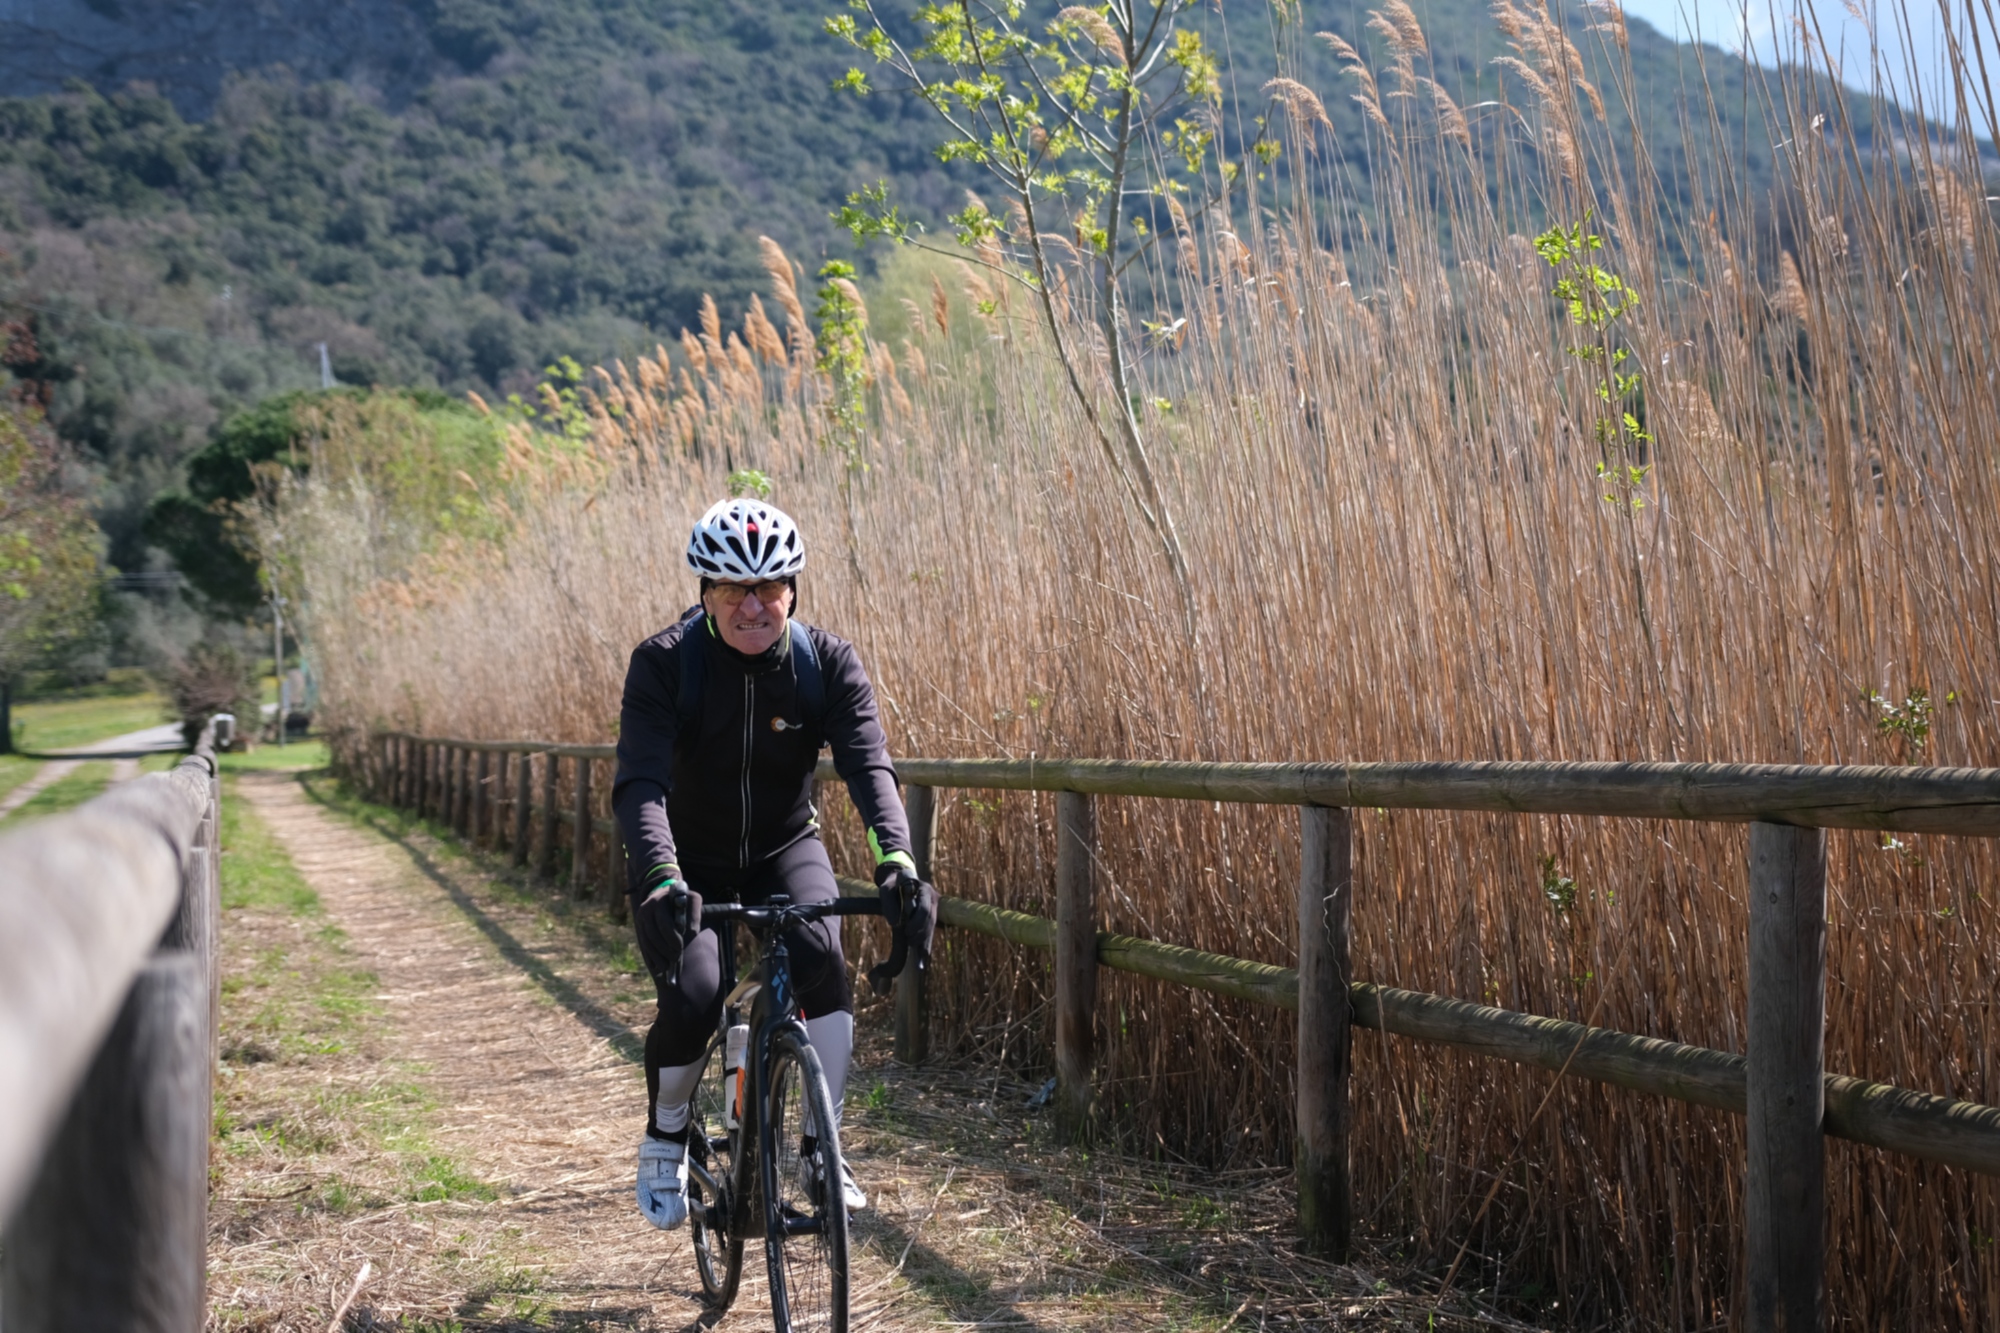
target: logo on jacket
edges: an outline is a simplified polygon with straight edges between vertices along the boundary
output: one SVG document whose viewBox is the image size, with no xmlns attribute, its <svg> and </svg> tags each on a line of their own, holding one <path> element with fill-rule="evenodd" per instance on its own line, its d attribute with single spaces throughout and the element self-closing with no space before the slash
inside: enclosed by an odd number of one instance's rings
<svg viewBox="0 0 2000 1333">
<path fill-rule="evenodd" d="M 770 723 L 772 731 L 781 733 L 790 730 L 804 730 L 804 723 L 789 722 L 781 717 L 774 715 Z"/>
</svg>

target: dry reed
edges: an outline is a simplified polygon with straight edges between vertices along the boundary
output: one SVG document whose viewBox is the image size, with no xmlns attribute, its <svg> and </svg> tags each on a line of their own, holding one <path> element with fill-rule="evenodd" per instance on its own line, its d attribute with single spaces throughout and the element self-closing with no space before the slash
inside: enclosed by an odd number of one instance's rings
<svg viewBox="0 0 2000 1333">
<path fill-rule="evenodd" d="M 1692 94 L 1688 151 L 1703 166 L 1670 220 L 1644 167 L 1619 157 L 1597 87 L 1560 21 L 1535 4 L 1500 9 L 1531 103 L 1471 120 L 1445 95 L 1380 99 L 1366 70 L 1372 210 L 1330 217 L 1302 191 L 1223 216 L 1184 217 L 1156 258 L 1186 324 L 1150 346 L 1145 411 L 1194 573 L 1199 637 L 1187 641 L 1170 576 L 1098 458 L 1041 333 L 968 269 L 978 306 L 939 286 L 911 344 L 878 358 L 848 553 L 843 462 L 822 443 L 825 395 L 787 260 L 766 245 L 791 356 L 758 311 L 748 334 L 764 365 L 723 354 L 710 319 L 685 358 L 599 380 L 595 434 L 573 449 L 521 447 L 505 540 L 389 555 L 365 541 L 366 494 L 321 477 L 279 511 L 304 565 L 328 713 L 355 736 L 376 725 L 473 736 L 612 737 L 626 652 L 693 600 L 680 535 L 736 468 L 761 467 L 817 542 L 801 611 L 862 647 L 900 753 L 1286 759 L 1629 759 L 1999 763 L 2000 470 L 1988 435 L 2000 414 L 2000 254 L 1972 147 L 1910 122 L 1863 145 L 1811 78 L 1772 76 L 1766 114 L 1787 133 L 1778 204 L 1755 209 L 1711 142 L 1714 109 Z M 1704 1329 L 1729 1320 L 1738 1258 L 1742 1124 L 1732 1117 L 1575 1084 L 1530 1123 L 1550 1076 L 1369 1036 L 1358 1049 L 1356 1175 L 1365 1223 L 1447 1263 L 1497 1172 L 1506 1178 L 1473 1240 L 1483 1284 L 1544 1294 L 1544 1319 Z M 1357 824 L 1356 967 L 1361 978 L 1726 1049 L 1742 1049 L 1745 836 L 1740 828 L 1366 811 Z M 1966 840 L 1832 834 L 1828 1067 L 1983 1102 L 2000 1100 L 1991 1000 L 1998 973 L 1990 849 Z M 1106 1097 L 1129 1143 L 1218 1163 L 1283 1162 L 1290 1149 L 1290 1023 L 1267 1012 L 1117 976 L 1102 995 Z M 1831 1326 L 1980 1329 L 2000 1325 L 2000 1192 L 1991 1181 L 1830 1143 Z M 1291 961 L 1296 832 L 1290 812 L 1107 799 L 1100 814 L 1107 927 L 1272 962 Z M 1528 236 L 1590 214 L 1607 239 L 1602 259 L 1643 295 L 1620 333 L 1644 379 L 1644 476 L 1607 497 L 1594 384 Z M 937 876 L 946 891 L 1046 912 L 1053 845 L 1048 797 L 958 792 L 946 802 Z M 948 944 L 939 1020 L 958 1046 L 1028 1063 L 1041 1058 L 1044 964 L 978 941 Z M 1340 158 L 1299 87 L 1291 163 L 1338 197 Z M 1400 4 L 1381 17 L 1397 89 L 1422 79 L 1423 34 Z"/>
</svg>

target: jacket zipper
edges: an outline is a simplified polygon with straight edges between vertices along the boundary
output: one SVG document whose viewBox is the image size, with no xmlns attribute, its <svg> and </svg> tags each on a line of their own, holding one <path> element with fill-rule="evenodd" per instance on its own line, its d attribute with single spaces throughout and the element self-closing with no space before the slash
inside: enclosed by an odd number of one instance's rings
<svg viewBox="0 0 2000 1333">
<path fill-rule="evenodd" d="M 743 743 L 740 788 L 741 814 L 741 832 L 739 852 L 739 868 L 747 868 L 749 861 L 749 850 L 751 819 L 751 759 L 754 734 L 754 678 L 746 674 L 744 680 L 743 723 Z"/>
</svg>

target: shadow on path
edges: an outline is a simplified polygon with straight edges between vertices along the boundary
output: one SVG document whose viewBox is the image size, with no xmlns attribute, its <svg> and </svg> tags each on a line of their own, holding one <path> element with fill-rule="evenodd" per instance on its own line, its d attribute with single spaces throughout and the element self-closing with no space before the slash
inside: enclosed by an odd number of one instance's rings
<svg viewBox="0 0 2000 1333">
<path fill-rule="evenodd" d="M 898 1267 L 913 1293 L 954 1324 L 979 1328 L 1001 1328 L 1054 1331 L 1017 1309 L 1012 1299 L 995 1294 L 991 1277 L 972 1273 L 918 1238 L 927 1216 L 906 1227 L 872 1211 L 850 1216 L 856 1242 L 867 1240 L 880 1246 L 880 1254 L 902 1256 Z M 856 1291 L 851 1299 L 857 1305 L 866 1293 Z"/>
<path fill-rule="evenodd" d="M 470 896 L 435 858 L 397 829 L 370 812 L 347 806 L 319 790 L 310 779 L 326 771 L 301 774 L 296 779 L 309 798 L 332 813 L 355 819 L 405 850 L 418 870 L 438 886 L 463 915 L 493 943 L 503 959 L 528 977 L 545 993 L 611 1046 L 620 1057 L 633 1064 L 643 1063 L 644 1041 L 628 1025 L 557 972 Z"/>
</svg>

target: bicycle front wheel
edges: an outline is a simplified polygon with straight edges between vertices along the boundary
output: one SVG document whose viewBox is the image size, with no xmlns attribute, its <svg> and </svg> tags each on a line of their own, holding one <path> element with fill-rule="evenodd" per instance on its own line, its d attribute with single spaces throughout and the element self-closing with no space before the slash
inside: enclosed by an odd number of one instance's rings
<svg viewBox="0 0 2000 1333">
<path fill-rule="evenodd" d="M 796 1030 L 779 1033 L 773 1045 L 765 1115 L 759 1135 L 766 1222 L 766 1248 L 774 1326 L 778 1333 L 845 1333 L 848 1323 L 848 1220 L 841 1187 L 841 1156 L 832 1104 L 818 1055 Z"/>
<path fill-rule="evenodd" d="M 734 1196 L 741 1185 L 736 1158 L 736 1136 L 727 1127 L 725 1116 L 736 1095 L 736 1081 L 724 1068 L 724 1041 L 719 1035 L 710 1045 L 700 1084 L 692 1104 L 689 1146 L 693 1160 L 703 1165 L 721 1188 L 715 1198 L 693 1178 L 689 1179 L 691 1238 L 704 1295 L 711 1309 L 725 1310 L 734 1299 L 740 1279 L 744 1237 L 735 1219 L 749 1214 Z"/>
</svg>

